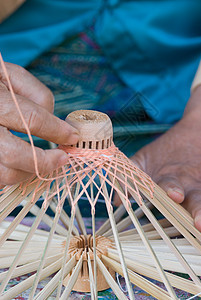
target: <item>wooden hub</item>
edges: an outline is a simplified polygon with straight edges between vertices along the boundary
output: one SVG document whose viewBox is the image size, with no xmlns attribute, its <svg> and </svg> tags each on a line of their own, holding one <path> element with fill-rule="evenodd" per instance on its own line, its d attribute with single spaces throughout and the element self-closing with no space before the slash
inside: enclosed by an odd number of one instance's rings
<svg viewBox="0 0 201 300">
<path fill-rule="evenodd" d="M 80 137 L 79 142 L 75 145 L 71 146 L 84 149 L 106 149 L 111 146 L 113 138 L 113 133 L 112 124 L 110 118 L 105 114 L 101 112 L 90 110 L 79 110 L 71 113 L 67 116 L 66 121 L 76 128 L 78 129 Z"/>
<path fill-rule="evenodd" d="M 92 269 L 94 273 L 94 260 L 93 241 L 93 237 L 90 235 L 85 236 L 81 235 L 79 236 L 71 237 L 68 253 L 71 257 L 75 255 L 77 262 L 83 253 L 83 263 L 81 271 L 75 284 L 73 290 L 81 292 L 90 292 L 90 283 L 89 276 L 88 261 L 87 263 L 88 257 L 88 253 L 91 261 Z M 107 255 L 107 249 L 113 247 L 112 241 L 106 237 L 100 236 L 96 236 L 96 255 L 101 259 L 101 254 Z M 110 287 L 106 281 L 103 275 L 97 265 L 97 291 L 101 291 L 109 288 Z M 63 284 L 66 286 L 69 279 L 70 273 L 64 280 Z M 108 270 L 115 279 L 115 272 L 109 268 Z"/>
</svg>

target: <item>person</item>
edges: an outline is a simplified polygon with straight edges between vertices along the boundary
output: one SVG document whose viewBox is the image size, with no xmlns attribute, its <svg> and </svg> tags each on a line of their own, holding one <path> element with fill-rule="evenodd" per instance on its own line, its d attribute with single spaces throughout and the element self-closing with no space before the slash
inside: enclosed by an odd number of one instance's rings
<svg viewBox="0 0 201 300">
<path fill-rule="evenodd" d="M 96 4 L 91 1 L 82 2 L 77 6 L 78 2 L 59 1 L 59 5 L 48 0 L 49 15 L 44 17 L 44 13 L 32 7 L 36 4 L 46 3 L 42 0 L 28 2 L 0 26 L 0 45 L 7 60 L 25 65 L 42 52 L 67 36 L 83 29 L 83 25 L 96 17 L 95 28 L 97 40 L 109 58 L 112 66 L 124 82 L 134 89 L 138 89 L 149 101 L 143 104 L 149 113 L 149 102 L 157 108 L 157 115 L 151 116 L 157 122 L 171 122 L 175 124 L 171 129 L 153 142 L 147 145 L 134 155 L 132 159 L 138 166 L 152 177 L 154 181 L 160 185 L 175 202 L 180 203 L 192 214 L 196 228 L 201 231 L 201 142 L 198 136 L 201 129 L 200 111 L 201 107 L 201 91 L 200 68 L 190 95 L 190 87 L 200 59 L 201 42 L 200 25 L 200 13 L 201 3 L 197 1 L 184 1 L 180 2 L 162 1 L 150 1 L 146 4 L 142 1 L 107 1 Z M 32 134 L 56 143 L 69 144 L 76 143 L 79 137 L 79 133 L 69 125 L 52 114 L 53 108 L 53 96 L 50 91 L 35 78 L 20 67 L 12 64 L 7 64 L 11 81 Z M 0 70 L 1 79 L 0 90 L 0 132 L 1 136 L 0 153 L 0 182 L 2 187 L 6 184 L 12 184 L 24 180 L 34 172 L 33 157 L 28 144 L 11 134 L 8 129 L 26 132 L 17 114 L 8 89 L 2 70 Z M 58 150 L 44 150 L 36 148 L 41 173 L 51 172 L 56 166 L 62 165 L 65 154 Z M 17 42 L 18 51 L 13 54 L 12 44 Z M 55 13 L 54 24 L 51 24 L 50 19 Z M 120 200 L 116 197 L 113 204 L 118 205 Z M 29 23 L 30 18 L 37 20 L 35 24 Z M 61 14 L 55 14 L 56 9 L 60 9 Z M 10 31 L 15 24 L 15 32 Z M 65 19 L 68 12 L 69 20 Z M 78 20 L 79 14 L 83 17 Z M 31 10 L 31 16 L 27 13 Z M 47 39 L 43 40 L 44 34 Z"/>
</svg>

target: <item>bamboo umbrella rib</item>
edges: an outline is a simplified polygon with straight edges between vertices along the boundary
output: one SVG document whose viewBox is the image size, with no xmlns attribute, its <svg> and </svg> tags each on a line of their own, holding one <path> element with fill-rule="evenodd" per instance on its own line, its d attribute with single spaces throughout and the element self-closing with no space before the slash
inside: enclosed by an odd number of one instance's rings
<svg viewBox="0 0 201 300">
<path fill-rule="evenodd" d="M 30 185 L 26 190 L 25 194 L 22 195 L 22 191 L 21 190 L 18 184 L 18 186 L 12 187 L 4 194 L 0 196 L 0 212 L 4 211 L 2 210 L 4 209 L 13 203 L 17 202 L 18 200 L 18 204 L 20 204 L 20 200 L 24 199 L 25 196 L 29 195 L 29 193 L 31 193 L 33 189 L 32 189 Z M 18 189 L 16 188 L 18 187 Z"/>
<path fill-rule="evenodd" d="M 129 279 L 130 277 L 131 282 L 147 292 L 148 293 L 154 297 L 160 300 L 172 300 L 172 296 L 171 298 L 166 291 L 155 285 L 151 282 L 139 275 L 132 271 L 128 269 Z M 123 273 L 121 264 L 116 262 L 116 261 L 104 255 L 102 255 L 102 260 L 104 264 L 108 267 L 112 268 L 113 270 L 123 276 Z"/>
<path fill-rule="evenodd" d="M 0 197 L 0 205 L 1 203 L 1 202 L 8 198 L 11 194 L 13 194 L 14 191 L 18 190 L 19 194 L 20 193 L 19 189 L 17 188 L 19 188 L 19 184 L 15 184 L 17 185 L 10 186 L 8 190 L 3 193 Z M 13 199 L 11 195 L 10 199 Z"/>
<path fill-rule="evenodd" d="M 9 280 L 12 275 L 12 273 L 16 267 L 21 255 L 22 255 L 24 250 L 32 237 L 36 229 L 41 221 L 44 214 L 48 206 L 46 208 L 42 208 L 39 213 L 30 229 L 30 230 L 20 248 L 17 254 L 10 267 L 6 277 L 4 279 L 0 287 L 0 292 L 1 294 L 4 290 Z"/>
<path fill-rule="evenodd" d="M 130 229 L 119 233 L 120 238 L 122 236 L 132 235 L 137 234 L 137 230 L 134 228 L 135 229 Z M 154 228 L 152 224 L 153 223 L 149 223 L 147 224 L 141 225 L 144 231 L 144 232 L 148 232 L 153 230 Z M 168 225 L 172 225 L 165 219 L 160 219 L 162 220 L 157 220 L 161 225 L 163 228 L 167 228 L 171 226 Z"/>
<path fill-rule="evenodd" d="M 126 212 L 126 211 L 123 205 L 121 204 L 116 210 L 114 213 L 115 222 L 118 223 Z M 96 231 L 96 235 L 102 235 L 110 229 L 110 221 L 111 220 L 107 219 L 100 228 Z"/>
<path fill-rule="evenodd" d="M 124 276 L 130 299 L 132 300 L 135 299 L 133 292 L 133 290 L 129 279 L 128 272 L 128 271 L 125 264 L 124 257 L 121 247 L 120 241 L 119 240 L 118 233 L 115 222 L 112 210 L 112 207 L 109 208 L 107 207 L 108 214 L 113 232 L 114 237 L 116 246 L 119 254 L 122 266 Z M 108 203 L 109 199 L 108 192 L 106 186 L 106 185 L 104 182 L 103 188 L 104 196 L 107 203 Z M 101 180 L 102 183 L 102 177 L 100 180 Z"/>
<path fill-rule="evenodd" d="M 138 232 L 148 251 L 153 260 L 155 265 L 158 270 L 159 274 L 160 274 L 167 289 L 172 299 L 177 299 L 176 295 L 165 273 L 155 253 L 152 248 L 150 243 L 139 222 L 134 213 L 134 212 L 130 206 L 128 206 L 125 200 L 119 192 L 119 197 L 120 197 L 123 203 L 127 209 L 127 211 L 135 227 L 138 231 Z M 119 183 L 115 180 L 115 183 L 117 187 L 121 192 L 122 190 L 122 189 Z"/>
<path fill-rule="evenodd" d="M 64 227 L 59 224 L 57 224 L 55 232 L 59 234 L 59 235 L 66 236 L 67 231 Z M 51 217 L 49 215 L 45 214 L 44 215 L 42 221 L 47 224 L 50 228 L 53 226 L 53 221 Z M 31 213 L 36 216 L 39 214 L 40 210 L 40 209 L 37 205 L 33 205 L 35 206 L 31 207 L 30 212 Z"/>
<path fill-rule="evenodd" d="M 175 245 L 173 244 L 168 236 L 160 225 L 157 221 L 154 216 L 149 210 L 143 202 L 142 204 L 142 208 L 147 217 L 154 226 L 156 229 L 160 234 L 163 239 L 170 248 L 174 254 L 180 262 L 186 271 L 192 279 L 196 285 L 201 285 L 201 282 L 185 259 Z"/>
<path fill-rule="evenodd" d="M 63 258 L 61 271 L 59 280 L 57 292 L 56 299 L 59 299 L 60 297 L 62 286 L 63 279 L 64 277 L 65 265 L 67 258 L 68 254 L 68 250 L 70 241 L 71 234 L 74 221 L 75 215 L 75 210 L 72 209 L 71 211 L 71 215 L 69 228 L 68 233 L 66 237 L 66 241 L 64 253 Z M 76 207 L 75 208 L 76 210 Z"/>
<path fill-rule="evenodd" d="M 127 298 L 121 290 L 116 282 L 111 275 L 107 269 L 104 265 L 99 257 L 97 257 L 97 260 L 98 266 L 103 275 L 106 280 L 108 284 L 111 288 L 117 297 L 119 299 L 123 300 L 127 300 Z"/>
<path fill-rule="evenodd" d="M 187 254 L 195 257 L 201 257 L 196 250 L 191 245 L 190 247 L 187 245 L 180 245 L 174 242 L 174 239 L 171 239 L 172 243 L 174 243 L 174 244 L 182 254 L 183 255 Z M 150 241 L 153 249 L 157 252 L 166 252 L 170 253 L 171 252 L 169 248 L 163 241 L 164 240 L 154 240 Z M 139 250 L 141 251 L 145 249 L 144 245 L 142 243 L 133 241 L 122 241 L 122 246 L 124 247 L 128 246 L 133 248 L 131 249 Z M 153 243 L 151 242 L 155 242 L 156 241 L 162 242 L 160 243 Z"/>
<path fill-rule="evenodd" d="M 18 267 L 15 270 L 12 274 L 11 279 L 30 273 L 37 270 L 38 267 L 40 263 L 40 260 L 34 260 L 34 262 L 28 263 Z M 62 257 L 62 254 L 56 254 L 58 255 L 49 256 L 46 261 L 45 263 L 45 267 L 50 264 L 58 260 Z M 3 271 L 5 272 L 0 273 L 0 283 L 3 280 L 6 275 L 8 271 Z"/>
<path fill-rule="evenodd" d="M 66 212 L 65 212 L 63 208 L 61 211 L 60 218 L 59 218 L 60 220 L 68 231 L 69 227 L 70 219 Z M 54 214 L 56 214 L 57 205 L 55 197 L 51 200 L 50 207 Z M 73 224 L 72 234 L 78 236 L 79 234 L 78 230 Z"/>
<path fill-rule="evenodd" d="M 159 234 L 170 248 L 178 259 L 186 271 L 196 284 L 199 285 L 201 284 L 199 279 L 194 272 L 190 266 L 186 261 L 185 259 L 176 247 L 171 241 L 169 237 L 166 233 L 166 230 L 163 229 L 160 224 L 156 219 L 150 210 L 146 206 L 144 203 L 142 203 L 141 208 L 144 213 L 149 220 L 153 225 Z M 132 191 L 130 191 L 131 193 L 131 195 L 133 195 Z"/>
<path fill-rule="evenodd" d="M 87 258 L 89 273 L 90 288 L 91 296 L 91 300 L 96 300 L 95 297 L 96 292 L 94 288 L 95 288 L 94 277 L 93 278 L 92 268 L 91 261 L 89 253 L 88 252 Z"/>
<path fill-rule="evenodd" d="M 93 263 L 94 271 L 94 296 L 95 300 L 97 300 L 97 269 L 96 252 L 96 238 L 95 221 L 95 209 L 91 208 L 92 222 L 92 227 L 93 243 L 93 247 L 94 265 Z M 94 203 L 94 197 L 93 186 L 91 182 L 90 186 L 91 198 L 92 203 Z M 92 173 L 91 174 L 92 176 Z"/>
<path fill-rule="evenodd" d="M 119 233 L 125 229 L 132 224 L 132 222 L 129 216 L 126 217 L 118 223 L 117 224 L 117 229 Z M 138 219 L 142 217 L 144 214 L 140 207 L 138 207 L 135 211 L 136 216 Z M 107 230 L 103 235 L 106 237 L 108 237 L 112 235 L 112 230 L 111 228 Z M 150 210 L 153 206 L 149 201 L 147 204 L 150 208 Z"/>
<path fill-rule="evenodd" d="M 160 252 L 154 249 L 156 254 L 159 259 L 163 259 L 167 261 L 180 263 L 180 262 L 177 258 L 173 252 L 160 251 Z M 131 246 L 132 247 L 126 247 L 122 246 L 123 251 L 124 251 L 128 253 L 142 256 L 149 256 L 149 254 L 147 253 L 146 249 L 136 249 Z M 191 265 L 196 265 L 201 267 L 201 256 L 189 255 L 184 254 L 183 256 L 188 264 Z M 182 268 L 186 271 L 183 273 L 187 273 L 187 272 L 184 267 Z"/>
<path fill-rule="evenodd" d="M 58 285 L 60 276 L 61 274 L 61 268 L 57 273 L 48 283 L 36 296 L 34 299 L 35 300 L 40 300 L 49 299 L 47 298 L 51 295 Z M 76 264 L 76 260 L 74 255 L 66 264 L 65 262 L 64 271 L 64 276 L 67 276 L 72 270 L 75 266 Z M 62 260 L 61 261 L 62 263 Z"/>
<path fill-rule="evenodd" d="M 26 205 L 23 208 L 18 214 L 4 233 L 1 237 L 0 240 L 0 248 L 2 245 L 6 240 L 12 232 L 22 220 L 27 214 L 28 213 L 30 209 L 35 203 L 39 198 L 41 195 L 41 193 L 36 193 L 36 197 L 34 198 L 34 202 L 30 202 L 28 201 Z M 28 197 L 30 200 L 32 197 L 33 192 L 31 195 L 31 196 Z"/>
<path fill-rule="evenodd" d="M 189 214 L 184 213 L 185 209 L 182 209 L 181 205 L 175 203 L 175 205 L 170 204 L 173 200 L 168 197 L 156 184 L 155 186 L 155 191 L 154 193 L 155 197 L 151 198 L 145 189 L 141 188 L 139 188 L 143 193 L 155 207 L 161 211 L 166 218 L 177 228 L 177 226 L 180 227 L 181 232 L 183 236 L 185 236 L 188 241 L 192 243 L 194 239 L 196 238 L 192 239 L 192 235 L 189 233 L 192 233 L 199 240 L 201 240 L 200 233 L 195 227 L 192 223 L 192 218 L 189 217 Z M 193 243 L 194 247 L 197 247 L 201 252 L 201 247 L 197 240 L 197 243 Z M 186 216 L 188 215 L 188 221 L 186 217 Z M 186 229 L 187 227 L 188 231 Z M 180 224 L 181 226 L 178 225 Z M 185 224 L 185 229 L 184 227 Z"/>
<path fill-rule="evenodd" d="M 156 194 L 154 198 L 152 198 L 144 191 L 143 191 L 145 195 L 149 200 L 149 201 L 153 203 L 158 210 L 170 221 L 173 225 L 188 241 L 191 245 L 193 245 L 201 254 L 201 246 L 197 239 L 194 238 L 188 230 L 184 227 L 183 223 L 180 223 L 179 220 L 181 218 L 175 218 L 166 208 L 166 204 L 165 202 L 165 207 L 162 202 L 164 200 L 160 199 L 160 201 L 156 198 Z"/>
<path fill-rule="evenodd" d="M 78 226 L 83 235 L 87 236 L 86 228 L 82 217 L 78 204 L 77 205 L 75 215 Z M 74 199 L 76 199 L 79 193 L 80 188 L 80 184 L 79 181 L 76 185 L 76 187 L 74 195 Z M 72 204 L 70 199 L 67 195 L 67 199 L 71 207 Z M 66 176 L 65 178 L 65 181 L 68 186 L 67 180 Z"/>
<path fill-rule="evenodd" d="M 185 224 L 185 225 L 192 234 L 201 242 L 201 238 L 200 233 L 194 225 L 193 220 L 189 213 L 179 204 L 169 200 L 168 196 L 166 195 L 164 191 L 163 191 L 156 185 L 155 191 L 155 195 L 157 195 L 159 202 L 160 200 L 164 203 L 165 201 L 166 208 L 167 208 L 169 212 L 171 212 L 173 216 L 178 219 L 181 224 Z"/>
<path fill-rule="evenodd" d="M 128 268 L 135 272 L 147 277 L 154 279 L 161 282 L 161 278 L 155 268 L 146 264 L 142 262 L 135 261 L 126 257 L 125 260 Z M 173 286 L 181 290 L 185 291 L 189 293 L 196 294 L 201 291 L 200 286 L 195 285 L 193 282 L 189 280 L 170 273 L 166 271 L 166 274 L 170 281 L 172 285 Z M 120 262 L 118 255 L 110 251 L 110 249 L 109 248 L 108 257 L 112 259 L 113 259 L 118 262 Z"/>
<path fill-rule="evenodd" d="M 61 210 L 57 210 L 54 219 L 49 235 L 46 245 L 44 249 L 44 250 L 39 267 L 37 271 L 36 277 L 35 277 L 29 297 L 29 299 L 32 299 L 34 296 L 35 291 L 37 287 L 43 267 L 45 263 L 46 256 L 47 254 L 52 241 L 53 235 L 56 229 L 57 224 L 59 219 Z M 62 207 L 61 208 L 62 210 Z"/>
<path fill-rule="evenodd" d="M 77 279 L 82 266 L 83 260 L 83 254 L 82 254 L 73 271 L 68 282 L 67 286 L 65 288 L 64 293 L 63 291 L 61 298 L 60 296 L 60 300 L 64 300 L 68 299 L 69 296 L 75 283 Z"/>
<path fill-rule="evenodd" d="M 177 261 L 169 260 L 162 258 L 160 258 L 160 264 L 162 265 L 163 269 L 170 271 L 184 273 L 185 275 L 186 271 L 182 265 Z M 154 266 L 154 263 L 151 258 L 146 255 L 137 253 L 135 255 L 135 260 L 141 262 L 147 262 L 145 263 L 151 266 Z M 201 276 L 201 266 L 197 264 L 190 264 L 191 268 L 192 268 L 196 275 Z M 124 250 L 124 256 L 128 258 L 132 258 L 134 254 L 129 251 Z"/>
<path fill-rule="evenodd" d="M 2 295 L 0 296 L 1 298 L 1 300 L 8 300 L 12 299 L 17 295 L 31 287 L 35 277 L 35 273 L 34 275 L 32 275 L 28 278 L 24 280 L 7 291 Z M 58 271 L 58 270 L 61 266 L 62 262 L 62 258 L 59 260 L 58 260 L 45 268 L 45 269 L 42 270 L 41 280 L 43 280 L 45 278 Z"/>
</svg>

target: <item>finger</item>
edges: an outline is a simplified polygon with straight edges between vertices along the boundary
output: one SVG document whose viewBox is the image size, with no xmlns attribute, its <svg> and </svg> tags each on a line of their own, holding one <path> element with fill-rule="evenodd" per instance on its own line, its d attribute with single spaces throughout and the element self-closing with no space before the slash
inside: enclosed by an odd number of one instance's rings
<svg viewBox="0 0 201 300">
<path fill-rule="evenodd" d="M 33 174 L 25 172 L 20 170 L 10 169 L 6 167 L 1 164 L 0 165 L 0 188 L 4 187 L 6 185 L 12 185 L 18 183 L 19 183 L 28 179 L 32 177 L 33 175 Z"/>
<path fill-rule="evenodd" d="M 22 97 L 18 96 L 17 97 L 18 102 L 26 123 L 30 130 L 31 134 L 52 142 L 59 144 L 76 144 L 78 140 L 78 131 L 73 127 L 66 122 L 60 119 L 53 115 L 43 108 L 36 104 Z M 10 96 L 10 92 L 2 91 L 0 101 L 0 125 L 1 125 L 13 130 L 26 133 L 26 130 L 22 120 Z"/>
<path fill-rule="evenodd" d="M 139 168 L 143 171 L 146 172 L 146 166 L 145 162 L 143 149 L 139 151 L 136 154 L 130 158 L 135 165 L 135 166 Z"/>
<path fill-rule="evenodd" d="M 195 227 L 201 232 L 201 190 L 199 189 L 194 189 L 187 193 L 187 194 L 184 201 L 183 205 L 191 214 L 194 220 Z"/>
<path fill-rule="evenodd" d="M 166 175 L 159 179 L 157 183 L 167 194 L 171 199 L 178 203 L 180 203 L 184 201 L 184 197 L 185 195 L 184 190 L 181 184 L 177 178 L 170 175 Z"/>
<path fill-rule="evenodd" d="M 15 136 L 5 128 L 0 127 L 0 163 L 7 168 L 12 169 L 18 169 L 27 172 L 31 173 L 35 173 L 35 168 L 32 149 L 30 144 L 19 138 Z M 54 170 L 58 167 L 64 165 L 67 161 L 67 154 L 63 151 L 58 149 L 46 150 L 40 149 L 42 148 L 35 147 L 36 154 L 37 158 L 37 163 L 38 169 L 40 174 L 47 174 Z"/>
<path fill-rule="evenodd" d="M 19 95 L 23 96 L 41 106 L 47 110 L 52 113 L 54 109 L 54 99 L 53 95 L 49 89 L 35 77 L 29 72 L 20 66 L 10 63 L 6 63 L 6 68 L 8 72 L 9 76 L 14 92 Z M 8 89 L 8 84 L 4 73 L 2 69 L 0 67 L 0 79 L 7 87 Z"/>
<path fill-rule="evenodd" d="M 122 203 L 120 198 L 118 194 L 117 193 L 116 191 L 113 198 L 113 205 L 116 206 L 120 206 L 121 204 Z"/>
<path fill-rule="evenodd" d="M 138 153 L 138 154 L 135 155 L 130 158 L 134 164 L 134 165 L 142 170 L 144 169 L 143 162 L 143 155 L 140 154 L 140 150 Z M 120 198 L 117 192 L 115 192 L 113 199 L 113 204 L 114 206 L 118 206 L 122 204 L 120 203 L 122 203 Z"/>
</svg>

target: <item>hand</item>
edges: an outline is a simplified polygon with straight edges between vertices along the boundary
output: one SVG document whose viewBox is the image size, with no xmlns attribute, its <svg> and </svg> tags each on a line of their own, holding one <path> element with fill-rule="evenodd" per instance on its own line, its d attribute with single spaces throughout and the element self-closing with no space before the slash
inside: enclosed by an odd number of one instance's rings
<svg viewBox="0 0 201 300">
<path fill-rule="evenodd" d="M 49 141 L 59 144 L 75 144 L 78 140 L 78 133 L 76 129 L 53 115 L 54 103 L 54 99 L 53 95 L 49 89 L 27 71 L 21 67 L 6 62 L 6 67 L 8 71 L 11 82 L 13 88 L 25 120 L 32 134 Z M 0 66 L 0 189 L 5 185 L 14 184 L 25 180 L 32 176 L 35 172 L 32 150 L 30 144 L 15 136 L 9 130 L 11 129 L 15 131 L 26 133 L 24 126 L 11 96 L 4 74 Z M 65 162 L 67 158 L 66 154 L 61 150 L 57 149 L 51 150 L 45 150 L 35 147 L 38 162 L 38 166 L 40 174 L 46 174 L 52 171 Z"/>
<path fill-rule="evenodd" d="M 196 228 L 201 231 L 201 141 L 200 137 L 201 129 L 201 120 L 200 116 L 201 108 L 201 85 L 193 93 L 189 101 L 182 119 L 166 133 L 148 145 L 144 147 L 131 158 L 142 170 L 149 174 L 154 181 L 165 190 L 169 197 L 173 199 L 175 202 L 180 203 L 192 214 Z M 120 204 L 120 200 L 116 195 L 114 202 L 115 205 Z"/>
</svg>

